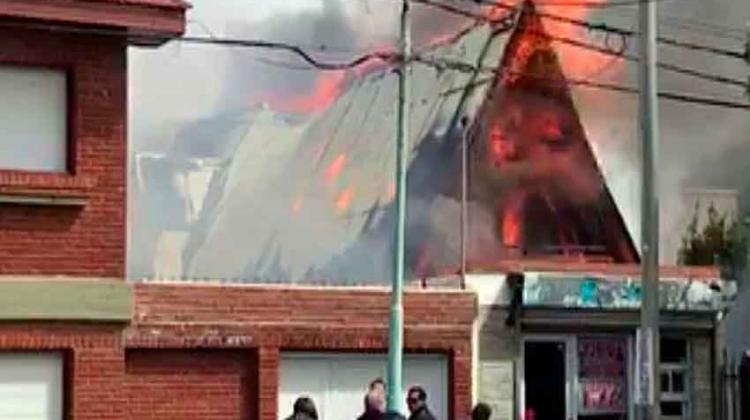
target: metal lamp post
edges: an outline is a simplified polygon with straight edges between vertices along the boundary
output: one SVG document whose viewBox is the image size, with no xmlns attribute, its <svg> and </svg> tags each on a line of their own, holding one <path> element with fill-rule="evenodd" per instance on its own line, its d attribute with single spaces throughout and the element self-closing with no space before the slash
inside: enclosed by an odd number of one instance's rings
<svg viewBox="0 0 750 420">
<path fill-rule="evenodd" d="M 402 412 L 402 395 L 403 391 L 402 378 L 403 352 L 403 291 L 405 267 L 405 236 L 407 185 L 406 179 L 409 150 L 409 131 L 410 117 L 409 112 L 410 82 L 411 34 L 409 11 L 410 7 L 409 0 L 403 0 L 400 23 L 400 35 L 401 65 L 398 71 L 398 89 L 396 145 L 396 204 L 397 216 L 396 221 L 390 316 L 389 335 L 387 405 L 389 411 Z"/>
</svg>

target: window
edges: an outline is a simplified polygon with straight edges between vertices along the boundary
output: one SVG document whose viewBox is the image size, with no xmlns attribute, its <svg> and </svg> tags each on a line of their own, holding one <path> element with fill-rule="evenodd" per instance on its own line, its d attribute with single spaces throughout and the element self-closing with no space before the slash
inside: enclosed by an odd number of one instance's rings
<svg viewBox="0 0 750 420">
<path fill-rule="evenodd" d="M 0 142 L 0 169 L 53 172 L 67 172 L 67 86 L 66 73 L 61 70 L 0 65 Z"/>
<path fill-rule="evenodd" d="M 660 343 L 661 397 L 660 407 L 663 419 L 678 419 L 689 418 L 689 358 L 688 343 L 687 339 L 671 338 L 663 338 Z"/>
<path fill-rule="evenodd" d="M 63 416 L 63 354 L 53 353 L 48 354 L 40 353 L 0 353 L 0 419 L 57 420 L 61 420 Z"/>
</svg>

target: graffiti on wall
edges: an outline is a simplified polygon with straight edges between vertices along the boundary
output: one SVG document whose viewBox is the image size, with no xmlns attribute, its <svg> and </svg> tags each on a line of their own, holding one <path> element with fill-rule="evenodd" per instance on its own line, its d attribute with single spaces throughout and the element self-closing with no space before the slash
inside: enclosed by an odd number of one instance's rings
<svg viewBox="0 0 750 420">
<path fill-rule="evenodd" d="M 636 309 L 641 307 L 641 288 L 640 279 L 626 278 L 604 278 L 580 276 L 548 275 L 527 275 L 524 290 L 524 306 L 611 309 Z M 659 289 L 659 299 L 661 308 L 665 310 L 719 310 L 730 301 L 735 293 L 733 284 L 729 282 L 695 280 L 689 279 L 662 280 Z"/>
</svg>

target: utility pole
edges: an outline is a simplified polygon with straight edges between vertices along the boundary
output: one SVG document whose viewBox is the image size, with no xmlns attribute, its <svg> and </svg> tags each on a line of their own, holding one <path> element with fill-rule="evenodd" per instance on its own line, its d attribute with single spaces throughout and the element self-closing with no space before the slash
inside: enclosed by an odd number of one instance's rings
<svg viewBox="0 0 750 420">
<path fill-rule="evenodd" d="M 657 83 L 657 0 L 641 0 L 639 7 L 640 56 L 640 128 L 642 167 L 642 249 L 642 290 L 641 327 L 638 336 L 637 397 L 642 420 L 656 420 L 660 417 L 659 408 L 659 313 L 659 208 L 657 184 L 655 179 L 658 156 L 659 140 L 659 125 Z"/>
<path fill-rule="evenodd" d="M 390 313 L 388 366 L 387 405 L 389 411 L 402 412 L 403 403 L 402 398 L 403 393 L 402 376 L 403 352 L 403 291 L 405 267 L 405 234 L 407 187 L 407 166 L 409 151 L 410 93 L 411 28 L 409 12 L 410 7 L 409 0 L 403 0 L 400 23 L 400 37 L 401 63 L 398 73 L 398 89 L 396 145 L 396 201 L 397 219 L 395 229 L 395 239 Z"/>
<path fill-rule="evenodd" d="M 460 263 L 461 289 L 465 289 L 466 285 L 468 234 L 468 134 L 469 128 L 467 116 L 460 119 L 461 139 L 461 201 L 460 224 Z"/>
</svg>

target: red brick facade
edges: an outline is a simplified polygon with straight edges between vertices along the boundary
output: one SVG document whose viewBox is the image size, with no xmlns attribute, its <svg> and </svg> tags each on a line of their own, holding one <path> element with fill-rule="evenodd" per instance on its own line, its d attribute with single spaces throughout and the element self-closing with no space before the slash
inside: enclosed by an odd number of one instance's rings
<svg viewBox="0 0 750 420">
<path fill-rule="evenodd" d="M 233 376 L 216 376 L 216 386 L 221 387 L 229 380 L 233 389 L 257 390 L 256 395 L 241 395 L 237 401 L 245 401 L 245 407 L 252 407 L 252 413 L 241 417 L 238 413 L 217 419 L 243 419 L 276 420 L 279 355 L 281 351 L 385 352 L 387 348 L 387 331 L 389 296 L 388 292 L 350 289 L 319 289 L 307 288 L 165 285 L 136 285 L 135 321 L 126 331 L 125 342 L 128 349 L 233 349 L 243 352 L 251 363 L 243 366 L 244 372 L 257 372 L 257 384 L 241 382 L 241 369 L 235 369 Z M 471 403 L 471 334 L 476 311 L 474 294 L 460 292 L 413 292 L 405 295 L 405 346 L 407 351 L 449 354 L 451 372 L 449 394 L 453 419 L 462 419 L 469 414 Z"/>
<path fill-rule="evenodd" d="M 65 324 L 4 324 L 0 331 L 0 351 L 57 351 L 66 353 L 66 394 L 68 419 L 113 420 L 207 420 L 276 420 L 280 352 L 287 350 L 346 352 L 385 352 L 387 348 L 387 321 L 388 293 L 354 290 L 328 290 L 176 285 L 164 286 L 136 285 L 135 320 L 129 325 Z M 406 295 L 405 304 L 406 321 L 405 340 L 407 351 L 441 353 L 450 357 L 450 398 L 452 419 L 465 419 L 471 409 L 471 337 L 475 308 L 475 297 L 470 293 L 414 292 Z"/>
<path fill-rule="evenodd" d="M 65 206 L 0 205 L 0 274 L 65 274 L 69 275 L 123 277 L 125 263 L 126 127 L 126 77 L 125 44 L 121 39 L 84 36 L 0 28 L 0 37 L 3 47 L 0 51 L 0 65 L 38 66 L 58 68 L 67 72 L 69 105 L 68 114 L 69 174 L 23 172 L 0 170 L 0 193 L 11 195 L 82 198 L 86 204 Z"/>
<path fill-rule="evenodd" d="M 0 351 L 59 352 L 65 354 L 65 411 L 67 420 L 190 420 L 276 420 L 280 356 L 285 350 L 383 353 L 387 350 L 388 291 L 252 286 L 172 285 L 134 285 L 133 318 L 125 323 L 21 321 L 5 320 L 0 329 Z M 37 280 L 47 275 L 64 282 L 56 275 L 124 279 L 126 236 L 126 46 L 133 32 L 120 37 L 83 34 L 78 26 L 67 32 L 13 27 L 21 13 L 30 21 L 48 15 L 79 26 L 104 24 L 122 14 L 135 19 L 136 32 L 162 30 L 161 36 L 167 38 L 184 26 L 184 4 L 170 0 L 86 1 L 0 0 L 0 22 L 13 16 L 10 26 L 0 26 L 0 65 L 53 67 L 64 70 L 68 77 L 69 171 L 63 174 L 0 170 L 0 195 L 11 197 L 75 199 L 64 205 L 25 205 L 0 203 L 0 276 L 36 275 Z M 405 342 L 407 351 L 447 354 L 450 361 L 450 411 L 453 419 L 462 419 L 469 414 L 471 399 L 471 337 L 476 307 L 474 295 L 461 292 L 412 292 L 405 297 Z M 142 17 L 148 10 L 154 13 L 154 21 Z M 87 3 L 93 12 L 81 9 Z"/>
<path fill-rule="evenodd" d="M 218 420 L 231 419 L 251 419 L 254 410 L 250 399 L 253 395 L 252 380 L 258 373 L 252 351 L 248 349 L 221 350 L 207 349 L 196 349 L 174 350 L 161 349 L 159 350 L 128 350 L 126 358 L 125 384 L 129 410 L 126 418 L 135 420 L 190 419 Z"/>
</svg>

